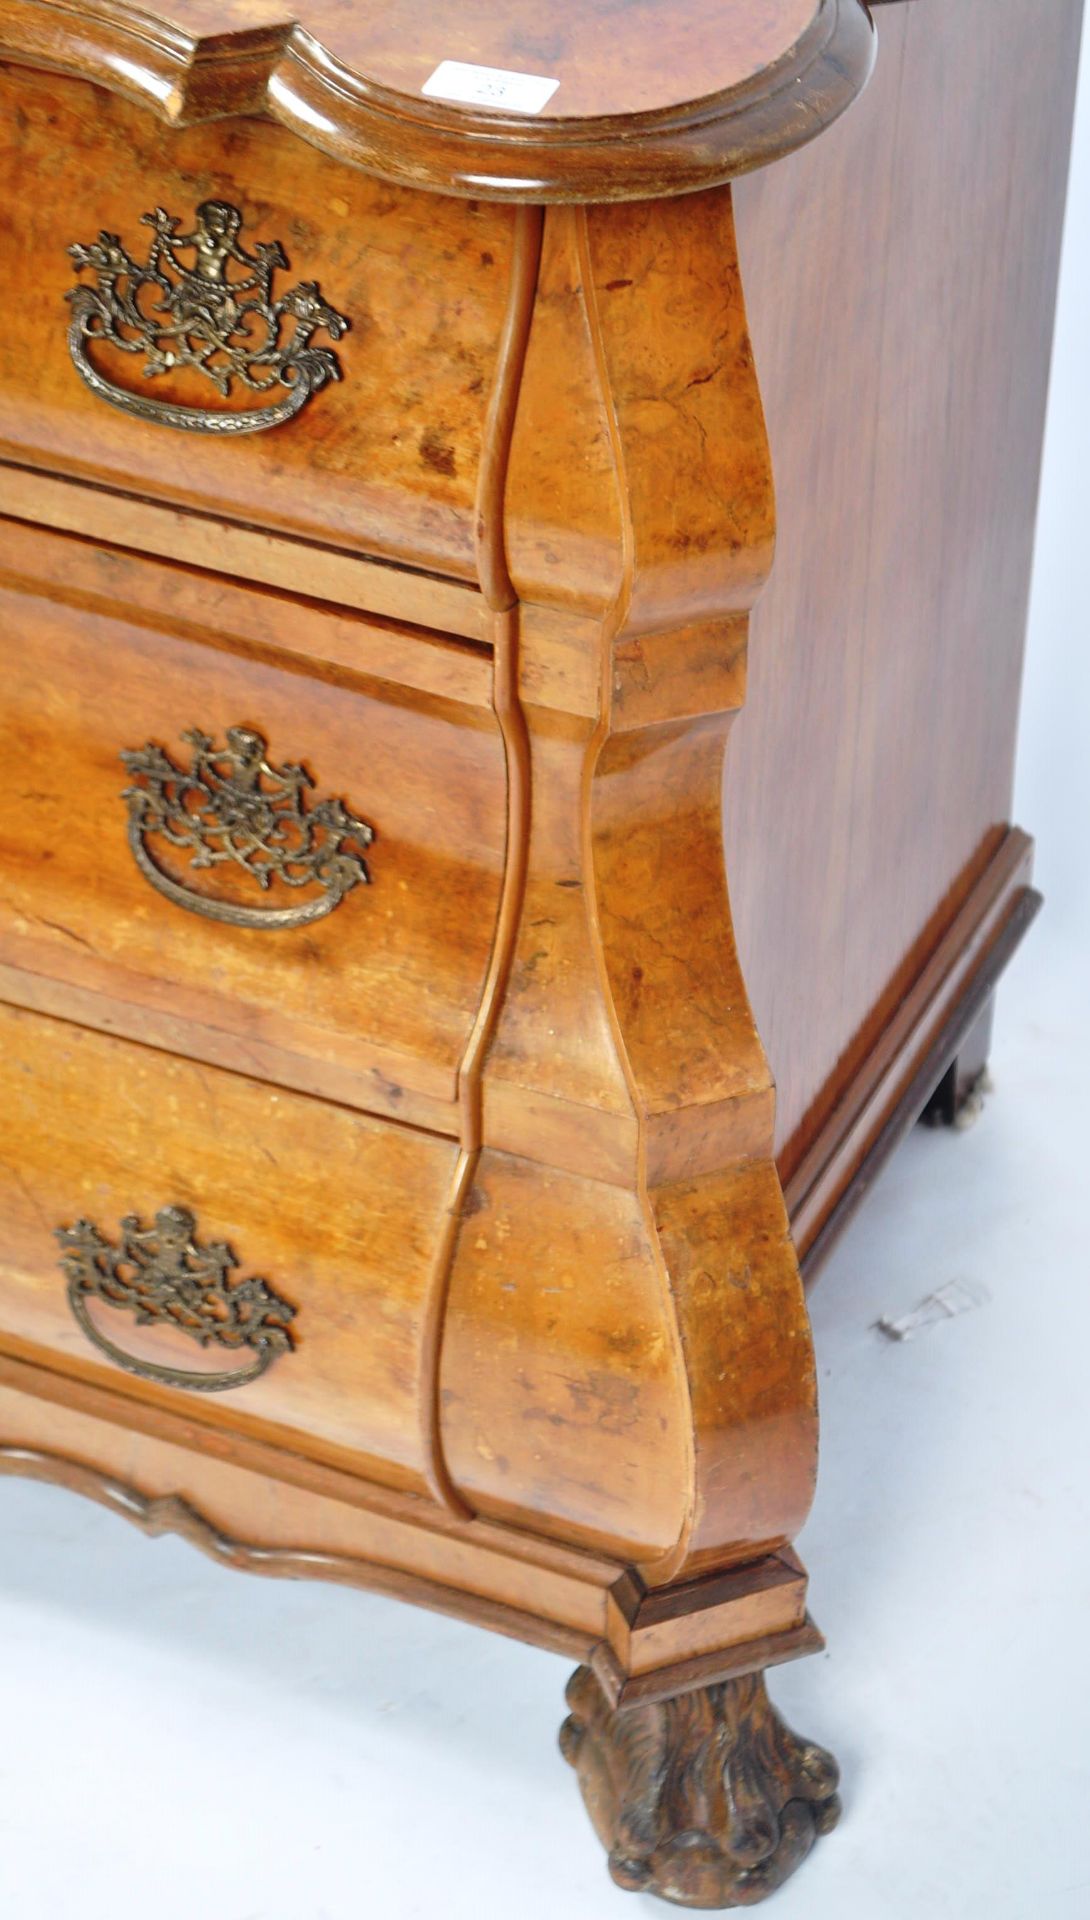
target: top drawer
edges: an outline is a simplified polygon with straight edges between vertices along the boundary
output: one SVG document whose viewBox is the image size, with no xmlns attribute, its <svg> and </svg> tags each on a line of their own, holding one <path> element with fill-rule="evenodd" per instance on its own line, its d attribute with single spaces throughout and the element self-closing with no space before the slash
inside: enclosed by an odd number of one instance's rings
<svg viewBox="0 0 1090 1920">
<path fill-rule="evenodd" d="M 512 265 L 513 210 L 395 189 L 330 159 L 270 123 L 233 119 L 172 131 L 139 107 L 82 81 L 0 67 L 0 228 L 9 320 L 0 337 L 0 456 L 460 578 L 472 580 L 476 472 Z M 274 426 L 239 432 L 239 415 L 274 419 Z M 165 409 L 184 410 L 186 431 L 162 424 Z M 74 304 L 65 296 L 80 285 L 93 297 Z M 122 409 L 151 407 L 147 418 Z"/>
</svg>

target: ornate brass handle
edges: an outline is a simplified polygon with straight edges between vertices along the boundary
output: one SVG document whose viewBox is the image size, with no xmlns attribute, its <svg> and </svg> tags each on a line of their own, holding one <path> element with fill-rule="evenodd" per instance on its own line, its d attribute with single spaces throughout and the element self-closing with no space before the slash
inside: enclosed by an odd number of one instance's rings
<svg viewBox="0 0 1090 1920">
<path fill-rule="evenodd" d="M 140 871 L 168 900 L 206 917 L 243 928 L 299 928 L 328 915 L 355 886 L 371 882 L 362 850 L 371 845 L 375 831 L 337 799 L 324 799 L 308 810 L 304 796 L 314 781 L 300 764 L 271 765 L 263 736 L 249 728 L 231 727 L 223 747 L 195 728 L 181 735 L 194 751 L 189 769 L 177 766 L 160 747 L 149 742 L 140 750 L 122 752 L 121 759 L 135 783 L 122 792 L 129 808 L 129 842 Z M 205 895 L 172 878 L 148 847 L 149 836 L 189 853 L 192 870 L 231 866 L 241 869 L 263 893 L 276 882 L 290 888 L 311 888 L 310 897 L 291 907 L 243 905 Z"/>
<path fill-rule="evenodd" d="M 234 436 L 275 427 L 299 411 L 312 394 L 342 373 L 334 351 L 310 344 L 319 328 L 337 340 L 347 331 L 349 320 L 323 301 L 317 281 L 301 282 L 274 299 L 273 273 L 289 265 L 280 242 L 258 242 L 252 254 L 239 243 L 242 212 L 227 202 L 208 200 L 197 207 L 193 232 L 179 235 L 180 220 L 158 208 L 141 219 L 155 231 L 145 264 L 135 261 L 117 235 L 102 230 L 93 244 L 74 243 L 67 249 L 78 270 L 92 269 L 97 285 L 79 284 L 66 295 L 71 307 L 67 346 L 77 371 L 92 393 L 133 416 L 185 431 Z M 235 384 L 256 394 L 280 394 L 266 406 L 215 411 L 142 396 L 110 381 L 89 356 L 92 341 L 144 359 L 142 374 L 148 380 L 184 368 L 207 378 L 226 400 Z M 193 255 L 189 266 L 179 259 L 179 252 Z"/>
<path fill-rule="evenodd" d="M 157 1211 L 152 1227 L 144 1229 L 136 1215 L 122 1219 L 120 1244 L 114 1246 L 89 1219 L 57 1230 L 70 1307 L 84 1334 L 117 1365 L 141 1378 L 189 1390 L 213 1392 L 244 1385 L 258 1378 L 278 1355 L 292 1349 L 290 1326 L 296 1310 L 278 1297 L 263 1279 L 252 1277 L 236 1282 L 228 1277 L 238 1262 L 226 1243 L 197 1244 L 195 1216 L 185 1207 L 170 1206 Z M 133 1314 L 139 1325 L 159 1324 L 180 1328 L 204 1347 L 214 1343 L 231 1350 L 250 1349 L 254 1358 L 244 1367 L 218 1372 L 184 1369 L 138 1360 L 104 1335 L 92 1320 L 87 1304 L 92 1297 Z"/>
</svg>

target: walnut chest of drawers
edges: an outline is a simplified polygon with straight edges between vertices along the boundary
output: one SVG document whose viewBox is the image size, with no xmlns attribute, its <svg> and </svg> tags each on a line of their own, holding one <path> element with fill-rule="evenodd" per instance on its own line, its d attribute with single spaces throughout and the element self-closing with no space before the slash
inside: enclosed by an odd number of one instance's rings
<svg viewBox="0 0 1090 1920">
<path fill-rule="evenodd" d="M 619 1883 L 699 1906 L 749 1903 L 781 1883 L 837 1814 L 835 1763 L 775 1716 L 762 1671 L 821 1645 L 792 1543 L 810 1507 L 816 1456 L 815 1372 L 802 1286 L 902 1132 L 925 1106 L 951 1113 L 983 1062 L 994 981 L 1033 913 L 1029 840 L 1008 822 L 1015 717 L 1080 7 L 1072 0 L 888 4 L 875 20 L 859 0 L 647 0 L 346 8 L 321 0 L 297 23 L 271 0 L 179 0 L 162 16 L 113 0 L 0 0 L 0 226 L 7 321 L 0 334 L 0 1469 L 58 1481 L 244 1569 L 370 1585 L 569 1653 L 579 1661 L 562 1738 Z"/>
</svg>

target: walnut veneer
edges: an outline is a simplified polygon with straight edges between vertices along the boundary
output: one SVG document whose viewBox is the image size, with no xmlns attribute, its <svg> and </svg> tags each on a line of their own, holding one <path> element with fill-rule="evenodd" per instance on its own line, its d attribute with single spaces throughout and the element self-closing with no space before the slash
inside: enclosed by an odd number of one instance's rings
<svg viewBox="0 0 1090 1920">
<path fill-rule="evenodd" d="M 1080 0 L 887 4 L 875 27 L 861 0 L 652 0 L 382 7 L 317 0 L 305 20 L 247 0 L 179 0 L 167 20 L 113 0 L 0 0 L 0 238 L 11 319 L 0 342 L 0 1207 L 0 1468 L 73 1486 L 153 1534 L 173 1529 L 230 1566 L 377 1587 L 577 1657 L 563 1739 L 619 1885 L 701 1907 L 751 1903 L 780 1884 L 837 1816 L 835 1763 L 786 1729 L 768 1702 L 762 1670 L 820 1646 L 792 1542 L 808 1513 L 817 1461 L 815 1370 L 802 1284 L 940 1081 L 947 1107 L 981 1060 L 994 983 L 1032 915 L 1031 842 L 1006 819 Z"/>
</svg>

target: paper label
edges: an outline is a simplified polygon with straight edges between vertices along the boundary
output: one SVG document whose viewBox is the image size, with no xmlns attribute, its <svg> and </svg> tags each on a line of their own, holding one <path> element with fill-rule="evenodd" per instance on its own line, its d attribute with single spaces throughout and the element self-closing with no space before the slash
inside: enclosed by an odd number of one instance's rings
<svg viewBox="0 0 1090 1920">
<path fill-rule="evenodd" d="M 559 87 L 559 80 L 540 76 L 445 60 L 434 71 L 421 89 L 423 95 L 526 114 L 538 114 Z"/>
</svg>

